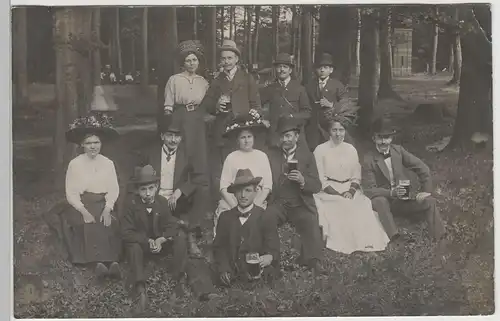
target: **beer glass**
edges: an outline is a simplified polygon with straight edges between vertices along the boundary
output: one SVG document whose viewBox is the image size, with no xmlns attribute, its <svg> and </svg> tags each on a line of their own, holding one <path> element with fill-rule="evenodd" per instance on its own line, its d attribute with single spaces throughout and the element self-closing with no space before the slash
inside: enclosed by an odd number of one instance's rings
<svg viewBox="0 0 500 321">
<path fill-rule="evenodd" d="M 294 159 L 290 159 L 292 160 L 288 160 L 287 164 L 288 166 L 288 173 L 289 173 L 294 170 L 297 170 L 298 168 L 298 160 Z"/>
<path fill-rule="evenodd" d="M 230 96 L 223 94 L 222 96 L 221 94 L 220 104 L 221 108 L 221 112 L 225 113 L 229 112 L 231 101 Z"/>
<path fill-rule="evenodd" d="M 409 200 L 410 198 L 410 180 L 399 180 L 399 185 L 405 189 L 405 193 L 404 195 L 400 197 L 400 199 L 405 200 Z"/>
<path fill-rule="evenodd" d="M 259 259 L 259 254 L 257 253 L 247 253 L 246 256 L 246 265 L 247 271 L 251 279 L 255 280 L 260 278 L 261 276 L 261 269 Z"/>
</svg>

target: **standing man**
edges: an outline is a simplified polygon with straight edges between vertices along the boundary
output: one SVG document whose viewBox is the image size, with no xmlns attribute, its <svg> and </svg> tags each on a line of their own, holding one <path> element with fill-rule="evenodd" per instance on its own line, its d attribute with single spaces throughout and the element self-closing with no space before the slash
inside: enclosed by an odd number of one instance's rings
<svg viewBox="0 0 500 321">
<path fill-rule="evenodd" d="M 297 143 L 300 133 L 300 125 L 297 119 L 283 116 L 278 123 L 277 130 L 280 135 L 281 146 L 268 149 L 273 179 L 273 188 L 270 201 L 265 214 L 274 218 L 278 226 L 288 221 L 293 225 L 300 236 L 301 242 L 301 253 L 298 263 L 317 273 L 325 273 L 321 266 L 323 244 L 319 225 L 317 209 L 312 195 L 321 191 L 321 183 L 319 179 L 315 160 L 311 151 Z M 296 169 L 291 168 L 293 162 Z"/>
<path fill-rule="evenodd" d="M 234 41 L 230 40 L 225 40 L 219 50 L 220 58 L 223 70 L 211 83 L 209 88 L 205 96 L 200 105 L 201 108 L 211 114 L 216 116 L 213 126 L 213 137 L 214 143 L 212 147 L 213 153 L 211 160 L 216 161 L 211 168 L 217 177 L 215 177 L 215 183 L 219 181 L 223 162 L 228 154 L 235 149 L 234 143 L 227 140 L 223 136 L 226 127 L 234 116 L 247 113 L 253 109 L 261 113 L 261 105 L 258 87 L 253 77 L 243 70 L 238 65 L 241 54 Z M 265 144 L 265 134 L 260 137 L 256 137 L 256 148 L 261 149 Z"/>
<path fill-rule="evenodd" d="M 268 146 L 280 146 L 280 135 L 276 131 L 279 118 L 283 116 L 295 118 L 302 122 L 301 128 L 301 132 L 304 133 L 304 125 L 309 119 L 311 115 L 311 108 L 307 94 L 305 89 L 298 80 L 292 78 L 292 74 L 294 66 L 293 57 L 286 53 L 279 53 L 274 62 L 274 66 L 277 78 L 274 82 L 262 89 L 262 104 L 270 103 L 269 111 L 270 129 L 268 140 Z M 307 147 L 307 143 L 305 135 L 301 134 L 299 144 Z"/>
<path fill-rule="evenodd" d="M 425 216 L 428 223 L 430 233 L 434 239 L 439 240 L 445 235 L 445 227 L 438 208 L 436 199 L 432 195 L 433 190 L 430 169 L 423 161 L 406 150 L 401 146 L 392 144 L 393 137 L 396 131 L 388 126 L 387 120 L 380 118 L 373 125 L 374 132 L 373 137 L 376 150 L 373 154 L 367 156 L 368 169 L 366 178 L 369 188 L 365 189 L 366 195 L 371 198 L 373 210 L 377 211 L 381 222 L 387 234 L 391 240 L 399 239 L 400 234 L 393 218 L 393 212 L 402 214 L 419 215 Z M 417 174 L 420 187 L 419 191 L 415 189 L 416 182 L 411 182 L 407 174 L 408 169 Z M 402 184 L 409 188 L 409 192 Z"/>
<path fill-rule="evenodd" d="M 345 103 L 347 91 L 347 87 L 342 84 L 339 80 L 330 77 L 334 70 L 334 66 L 332 56 L 327 53 L 323 53 L 315 63 L 316 77 L 308 84 L 307 91 L 312 107 L 312 112 L 310 120 L 306 129 L 306 136 L 310 150 L 314 150 L 319 144 L 326 142 L 329 138 L 328 129 L 328 124 L 324 122 L 326 113 L 332 112 L 337 105 L 341 103 Z M 352 140 L 346 133 L 345 141 L 352 144 Z"/>
</svg>

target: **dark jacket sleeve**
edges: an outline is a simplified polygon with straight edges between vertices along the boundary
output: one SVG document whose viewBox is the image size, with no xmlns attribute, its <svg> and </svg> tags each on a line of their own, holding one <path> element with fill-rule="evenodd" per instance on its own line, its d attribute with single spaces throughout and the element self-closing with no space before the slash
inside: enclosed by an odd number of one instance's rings
<svg viewBox="0 0 500 321">
<path fill-rule="evenodd" d="M 314 194 L 320 192 L 322 186 L 320 181 L 318 172 L 316 162 L 312 153 L 308 151 L 307 157 L 306 168 L 302 174 L 304 177 L 305 182 L 304 187 L 301 191 L 305 194 Z"/>
<path fill-rule="evenodd" d="M 312 109 L 309 100 L 308 96 L 304 87 L 302 86 L 300 87 L 299 104 L 299 112 L 293 114 L 294 117 L 299 119 L 306 120 L 310 118 Z"/>
<path fill-rule="evenodd" d="M 122 239 L 124 243 L 138 243 L 144 246 L 148 245 L 148 237 L 143 233 L 142 233 L 136 228 L 137 224 L 135 221 L 135 216 L 134 207 L 132 204 L 128 203 L 124 210 L 124 213 L 121 218 L 121 225 L 120 223 Z"/>
<path fill-rule="evenodd" d="M 262 215 L 262 219 L 263 239 L 264 237 L 263 244 L 263 253 L 267 254 L 271 254 L 273 257 L 273 261 L 279 260 L 280 256 L 280 244 L 278 232 L 278 228 L 275 220 L 273 220 L 271 216 L 267 215 Z"/>
<path fill-rule="evenodd" d="M 399 146 L 400 151 L 402 156 L 402 160 L 403 166 L 411 170 L 417 174 L 421 187 L 422 191 L 432 193 L 433 189 L 432 185 L 432 181 L 429 167 L 420 159 L 414 155 L 407 151 L 401 146 Z"/>
<path fill-rule="evenodd" d="M 215 263 L 216 268 L 218 273 L 231 272 L 231 268 L 229 254 L 229 248 L 230 244 L 229 235 L 227 228 L 228 224 L 226 223 L 228 218 L 230 214 L 230 211 L 225 211 L 220 215 L 216 229 L 216 236 L 213 243 L 213 251 Z"/>
<path fill-rule="evenodd" d="M 262 109 L 260 95 L 258 86 L 252 75 L 248 74 L 248 84 L 249 104 L 251 109 L 255 109 L 256 110 L 260 113 L 262 113 Z"/>
<path fill-rule="evenodd" d="M 372 155 L 367 155 L 364 163 L 368 166 L 363 179 L 365 187 L 363 191 L 368 198 L 372 199 L 380 196 L 390 198 L 390 189 L 377 186 L 376 177 L 376 173 L 375 162 Z"/>
</svg>

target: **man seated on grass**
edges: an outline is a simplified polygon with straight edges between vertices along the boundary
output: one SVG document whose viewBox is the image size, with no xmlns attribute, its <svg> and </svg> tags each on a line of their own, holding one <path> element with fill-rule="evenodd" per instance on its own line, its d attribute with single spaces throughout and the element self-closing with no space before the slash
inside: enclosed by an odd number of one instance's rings
<svg viewBox="0 0 500 321">
<path fill-rule="evenodd" d="M 445 227 L 438 208 L 436 200 L 431 194 L 433 190 L 430 169 L 422 160 L 407 151 L 401 146 L 392 144 L 393 135 L 397 132 L 389 126 L 387 120 L 380 118 L 373 124 L 373 140 L 377 151 L 368 157 L 367 161 L 368 167 L 366 178 L 369 187 L 364 192 L 371 198 L 373 209 L 378 212 L 379 218 L 387 234 L 391 240 L 406 241 L 412 241 L 406 237 L 402 238 L 394 221 L 393 213 L 409 215 L 424 215 L 428 223 L 430 232 L 434 239 L 441 240 L 445 234 Z M 415 192 L 414 185 L 406 174 L 408 170 L 412 171 L 417 174 L 420 185 L 420 190 Z"/>
<path fill-rule="evenodd" d="M 126 249 L 129 263 L 131 267 L 134 287 L 139 300 L 139 307 L 142 311 L 147 307 L 145 264 L 145 258 L 151 258 L 155 256 L 164 256 L 169 252 L 173 252 L 171 273 L 176 284 L 177 294 L 181 295 L 185 293 L 184 285 L 187 278 L 191 285 L 194 293 L 202 300 L 212 299 L 216 296 L 214 288 L 210 278 L 210 272 L 203 259 L 197 258 L 189 258 L 188 253 L 187 226 L 185 222 L 174 217 L 169 210 L 168 200 L 158 195 L 159 178 L 151 165 L 147 165 L 143 167 L 137 167 L 132 181 L 138 194 L 130 199 L 124 209 L 121 225 L 123 241 Z"/>
<path fill-rule="evenodd" d="M 254 205 L 254 200 L 257 193 L 257 187 L 262 178 L 253 176 L 252 172 L 248 169 L 238 169 L 234 183 L 227 188 L 228 193 L 233 193 L 238 201 L 238 205 L 230 210 L 221 213 L 216 229 L 216 235 L 213 245 L 215 264 L 215 270 L 219 283 L 225 286 L 229 286 L 236 280 L 248 281 L 260 279 L 262 275 L 266 282 L 271 282 L 279 272 L 280 245 L 277 228 L 271 217 L 265 215 L 261 207 Z"/>
</svg>

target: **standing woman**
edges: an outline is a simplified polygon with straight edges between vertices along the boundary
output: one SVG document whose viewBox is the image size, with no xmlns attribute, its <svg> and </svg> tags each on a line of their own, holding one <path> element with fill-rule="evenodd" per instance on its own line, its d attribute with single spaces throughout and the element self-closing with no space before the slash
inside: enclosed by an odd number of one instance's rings
<svg viewBox="0 0 500 321">
<path fill-rule="evenodd" d="M 207 165 L 206 132 L 204 118 L 204 111 L 199 106 L 204 97 L 209 85 L 205 78 L 197 74 L 203 55 L 203 50 L 201 45 L 198 41 L 189 40 L 179 43 L 178 50 L 178 59 L 183 69 L 183 71 L 170 77 L 165 88 L 165 97 L 164 108 L 165 114 L 178 118 L 177 120 L 181 125 L 182 136 L 186 147 L 187 155 L 196 157 L 200 160 L 200 164 Z M 206 174 L 207 168 L 202 169 Z"/>
<path fill-rule="evenodd" d="M 120 268 L 118 264 L 121 248 L 121 241 L 119 237 L 118 221 L 114 211 L 119 194 L 119 188 L 117 176 L 113 161 L 100 154 L 103 141 L 119 136 L 112 126 L 108 117 L 101 115 L 93 115 L 76 119 L 66 133 L 67 140 L 82 147 L 83 153 L 71 160 L 67 168 L 65 188 L 67 201 L 70 205 L 67 210 L 62 216 L 64 236 L 70 255 L 73 264 L 95 264 L 95 271 L 98 276 L 103 276 L 107 274 L 114 276 L 121 276 Z"/>
</svg>

